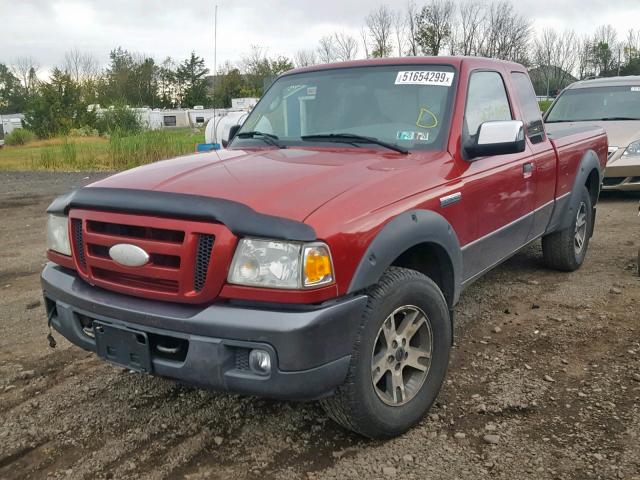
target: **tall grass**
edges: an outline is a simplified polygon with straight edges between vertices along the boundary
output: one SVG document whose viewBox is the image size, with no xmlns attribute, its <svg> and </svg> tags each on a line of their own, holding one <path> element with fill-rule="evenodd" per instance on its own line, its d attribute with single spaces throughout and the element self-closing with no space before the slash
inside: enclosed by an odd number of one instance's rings
<svg viewBox="0 0 640 480">
<path fill-rule="evenodd" d="M 119 170 L 149 163 L 193 152 L 196 141 L 195 136 L 186 136 L 182 133 L 178 133 L 170 131 L 143 131 L 132 135 L 122 135 L 115 133 L 109 138 L 109 166 L 115 170 Z"/>
<path fill-rule="evenodd" d="M 96 170 L 121 170 L 194 152 L 196 143 L 204 141 L 203 131 L 184 129 L 172 130 L 144 131 L 132 134 L 113 133 L 107 140 L 103 137 L 65 137 L 31 142 L 26 145 L 17 147 L 6 147 L 0 150 L 0 170 L 42 170 L 65 171 Z"/>
<path fill-rule="evenodd" d="M 91 144 L 76 143 L 66 138 L 59 144 L 50 146 L 46 148 L 40 149 L 39 153 L 34 153 L 31 157 L 31 169 L 37 170 L 69 171 L 74 170 L 91 170 L 102 169 L 97 167 L 101 163 L 100 158 L 104 156 L 101 148 Z"/>
</svg>

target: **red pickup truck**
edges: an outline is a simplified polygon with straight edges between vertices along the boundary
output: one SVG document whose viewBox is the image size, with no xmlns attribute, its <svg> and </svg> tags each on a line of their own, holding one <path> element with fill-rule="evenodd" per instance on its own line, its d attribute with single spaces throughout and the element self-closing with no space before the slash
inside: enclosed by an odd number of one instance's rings
<svg viewBox="0 0 640 480">
<path fill-rule="evenodd" d="M 592 233 L 608 147 L 605 133 L 597 127 L 545 129 L 525 67 L 491 59 L 455 57 L 411 58 L 359 61 L 297 69 L 278 77 L 240 128 L 234 129 L 227 149 L 168 160 L 120 173 L 54 200 L 48 210 L 48 259 L 41 277 L 49 324 L 73 343 L 119 365 L 206 388 L 288 399 L 320 399 L 332 419 L 364 436 L 384 438 L 400 434 L 418 422 L 434 401 L 445 377 L 452 340 L 452 313 L 462 291 L 481 275 L 532 242 L 542 239 L 544 261 L 551 267 L 572 272 L 582 265 Z"/>
</svg>

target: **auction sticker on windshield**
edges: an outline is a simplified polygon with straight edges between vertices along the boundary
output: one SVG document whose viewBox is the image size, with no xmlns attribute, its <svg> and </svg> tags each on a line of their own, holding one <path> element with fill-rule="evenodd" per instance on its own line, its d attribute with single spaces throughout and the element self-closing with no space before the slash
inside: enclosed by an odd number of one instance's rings
<svg viewBox="0 0 640 480">
<path fill-rule="evenodd" d="M 454 78 L 454 72 L 428 71 L 399 71 L 396 78 L 395 83 L 397 85 L 430 85 L 451 86 Z"/>
</svg>

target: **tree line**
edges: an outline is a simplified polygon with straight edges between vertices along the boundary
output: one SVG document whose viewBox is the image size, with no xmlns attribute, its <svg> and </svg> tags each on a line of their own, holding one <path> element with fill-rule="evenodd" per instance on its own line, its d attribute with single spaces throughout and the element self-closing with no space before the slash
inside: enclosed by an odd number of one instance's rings
<svg viewBox="0 0 640 480">
<path fill-rule="evenodd" d="M 24 112 L 30 127 L 41 137 L 67 133 L 69 129 L 96 125 L 95 113 L 88 106 L 93 104 L 159 108 L 192 107 L 196 105 L 228 107 L 233 97 L 260 96 L 273 77 L 291 68 L 338 61 L 394 56 L 439 55 L 467 55 L 491 57 L 518 62 L 528 66 L 538 94 L 553 94 L 574 80 L 598 76 L 640 74 L 640 29 L 621 33 L 608 25 L 597 27 L 592 35 L 579 36 L 572 30 L 545 29 L 535 36 L 531 20 L 517 12 L 510 1 L 504 0 L 480 1 L 427 0 L 421 4 L 411 0 L 403 10 L 382 5 L 367 14 L 357 35 L 338 30 L 319 39 L 316 48 L 299 50 L 292 56 L 270 56 L 265 48 L 252 45 L 237 63 L 225 62 L 213 76 L 195 51 L 186 59 L 178 61 L 169 57 L 161 61 L 119 47 L 111 50 L 107 67 L 101 67 L 95 57 L 75 49 L 66 53 L 61 64 L 51 71 L 48 79 L 43 80 L 39 63 L 31 57 L 18 58 L 8 64 L 0 63 L 0 113 Z"/>
</svg>

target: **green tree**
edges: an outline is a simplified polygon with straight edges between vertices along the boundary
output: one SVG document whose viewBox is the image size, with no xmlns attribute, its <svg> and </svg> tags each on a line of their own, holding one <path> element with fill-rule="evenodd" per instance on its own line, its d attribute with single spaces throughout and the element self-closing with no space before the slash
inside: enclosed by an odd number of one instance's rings
<svg viewBox="0 0 640 480">
<path fill-rule="evenodd" d="M 623 76 L 632 75 L 640 75 L 640 58 L 633 58 L 628 61 L 628 63 L 622 67 L 620 71 L 620 75 L 625 75 Z"/>
<path fill-rule="evenodd" d="M 14 113 L 21 112 L 25 109 L 26 101 L 26 94 L 19 79 L 16 77 L 6 65 L 0 63 L 0 113 Z"/>
<path fill-rule="evenodd" d="M 106 72 L 107 86 L 101 97 L 101 103 L 110 104 L 121 101 L 133 106 L 146 106 L 155 107 L 159 102 L 157 94 L 157 77 L 158 69 L 153 58 L 136 55 L 119 47 L 110 52 L 110 64 Z"/>
<path fill-rule="evenodd" d="M 294 68 L 292 61 L 287 57 L 283 56 L 268 58 L 261 47 L 253 45 L 249 54 L 243 58 L 243 66 L 245 77 L 246 94 L 250 96 L 261 96 L 265 90 L 277 76 L 286 71 Z"/>
<path fill-rule="evenodd" d="M 245 85 L 245 81 L 239 69 L 227 62 L 215 77 L 215 90 L 213 96 L 213 105 L 217 108 L 230 108 L 232 98 L 239 98 L 243 96 Z"/>
<path fill-rule="evenodd" d="M 593 46 L 592 54 L 593 64 L 600 76 L 601 75 L 605 75 L 612 70 L 613 64 L 613 53 L 608 43 L 604 42 L 599 42 Z"/>
<path fill-rule="evenodd" d="M 416 20 L 417 24 L 416 41 L 424 54 L 437 56 L 445 45 L 450 41 L 452 33 L 452 23 L 454 8 L 452 0 L 431 0 L 429 4 L 423 7 L 418 15 Z"/>
<path fill-rule="evenodd" d="M 192 107 L 196 105 L 209 105 L 209 99 L 207 93 L 207 82 L 206 77 L 210 70 L 205 67 L 204 59 L 192 52 L 190 57 L 178 66 L 176 73 L 177 80 L 181 88 L 180 102 L 183 107 Z"/>
<path fill-rule="evenodd" d="M 71 76 L 55 67 L 49 82 L 42 82 L 38 91 L 30 101 L 25 113 L 27 125 L 41 138 L 46 138 L 61 134 L 66 134 L 73 128 L 79 128 L 86 125 L 94 126 L 96 121 L 95 114 L 87 110 L 87 103 L 83 99 L 81 86 L 72 80 Z"/>
<path fill-rule="evenodd" d="M 159 66 L 157 75 L 158 95 L 161 107 L 168 108 L 175 107 L 177 100 L 177 75 L 175 63 L 171 57 L 167 57 Z"/>
</svg>

